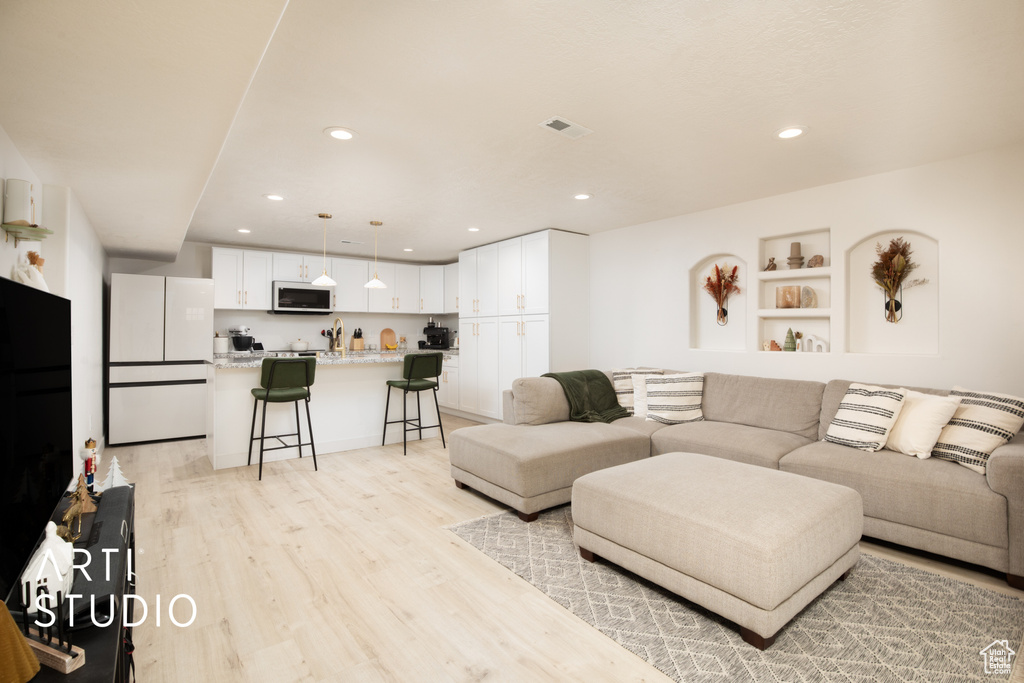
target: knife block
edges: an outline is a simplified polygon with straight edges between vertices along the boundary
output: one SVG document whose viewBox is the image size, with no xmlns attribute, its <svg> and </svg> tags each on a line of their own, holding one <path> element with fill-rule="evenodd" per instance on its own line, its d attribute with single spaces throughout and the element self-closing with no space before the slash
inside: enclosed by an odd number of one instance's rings
<svg viewBox="0 0 1024 683">
<path fill-rule="evenodd" d="M 351 341 L 350 350 L 355 351 L 360 351 L 364 350 L 364 338 L 352 338 Z"/>
</svg>

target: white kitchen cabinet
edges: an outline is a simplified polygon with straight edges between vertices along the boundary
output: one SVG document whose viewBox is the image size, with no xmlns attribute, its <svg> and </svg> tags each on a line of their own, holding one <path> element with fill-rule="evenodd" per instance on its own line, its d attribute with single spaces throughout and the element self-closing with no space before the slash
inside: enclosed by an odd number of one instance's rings
<svg viewBox="0 0 1024 683">
<path fill-rule="evenodd" d="M 395 264 L 378 262 L 375 267 L 373 263 L 369 263 L 369 270 L 375 273 L 378 278 L 387 286 L 383 289 L 369 289 L 369 312 L 396 312 L 396 300 Z"/>
<path fill-rule="evenodd" d="M 293 282 L 310 282 L 320 276 L 324 269 L 322 256 L 316 256 L 292 253 L 274 252 L 273 257 L 273 276 L 271 280 Z"/>
<path fill-rule="evenodd" d="M 498 316 L 521 315 L 521 304 L 523 289 L 523 275 L 522 238 L 515 238 L 498 243 Z"/>
<path fill-rule="evenodd" d="M 214 282 L 214 307 L 218 309 L 240 309 L 271 310 L 271 290 L 273 253 L 269 252 L 213 247 L 212 252 L 212 274 Z"/>
<path fill-rule="evenodd" d="M 426 314 L 441 314 L 445 313 L 444 304 L 445 266 L 419 266 L 419 312 Z"/>
<path fill-rule="evenodd" d="M 376 268 L 377 277 L 388 286 L 384 289 L 369 289 L 369 312 L 385 312 L 420 313 L 419 290 L 419 266 L 404 264 L 384 263 L 378 262 Z M 375 268 L 371 262 L 369 266 L 371 271 Z"/>
<path fill-rule="evenodd" d="M 459 409 L 459 356 L 445 353 L 443 357 L 442 373 L 438 380 L 438 404 L 442 407 Z"/>
<path fill-rule="evenodd" d="M 460 295 L 459 284 L 459 263 L 457 262 L 444 266 L 444 308 L 443 312 L 446 314 L 459 314 L 459 308 Z"/>
<path fill-rule="evenodd" d="M 459 388 L 459 404 L 460 410 L 498 419 L 502 418 L 502 408 L 499 373 L 499 329 L 497 317 L 488 317 L 467 321 L 460 330 Z"/>
<path fill-rule="evenodd" d="M 334 310 L 344 312 L 368 312 L 368 290 L 364 286 L 371 276 L 369 271 L 372 264 L 362 260 L 342 258 L 330 258 L 330 275 L 336 282 L 335 291 Z"/>
<path fill-rule="evenodd" d="M 586 236 L 554 230 L 548 230 L 461 253 L 459 264 L 460 297 L 459 324 L 460 350 L 470 343 L 472 361 L 464 358 L 460 373 L 460 402 L 464 411 L 500 418 L 502 391 L 510 388 L 513 380 L 519 377 L 536 377 L 545 373 L 584 369 L 589 366 L 589 256 Z M 485 366 L 478 323 L 485 318 L 479 313 L 480 279 L 484 272 L 499 275 L 495 285 L 497 313 L 487 317 L 488 321 L 496 318 L 498 354 L 493 360 L 498 376 L 496 382 L 480 375 Z M 488 415 L 481 406 L 491 401 L 496 414 Z M 481 256 L 482 249 L 492 249 L 489 256 Z"/>
<path fill-rule="evenodd" d="M 459 313 L 461 317 L 484 317 L 498 315 L 498 249 L 495 243 L 460 253 L 459 267 L 460 303 Z"/>
</svg>

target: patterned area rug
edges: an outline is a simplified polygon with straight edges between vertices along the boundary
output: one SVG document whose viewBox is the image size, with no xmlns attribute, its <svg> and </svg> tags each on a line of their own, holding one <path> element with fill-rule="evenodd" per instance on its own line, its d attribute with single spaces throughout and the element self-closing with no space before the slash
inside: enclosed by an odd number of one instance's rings
<svg viewBox="0 0 1024 683">
<path fill-rule="evenodd" d="M 834 585 L 790 622 L 767 651 L 760 651 L 744 642 L 733 624 L 606 561 L 591 563 L 581 560 L 573 542 L 570 507 L 566 506 L 542 513 L 536 522 L 526 524 L 508 511 L 451 526 L 450 530 L 523 578 L 570 611 L 677 681 L 692 683 L 736 681 L 796 682 L 909 681 L 925 683 L 1004 680 L 1008 677 L 986 673 L 982 651 L 995 641 L 1007 641 L 1010 649 L 1017 649 L 1024 634 L 1024 601 L 884 559 L 863 554 L 847 580 Z"/>
</svg>

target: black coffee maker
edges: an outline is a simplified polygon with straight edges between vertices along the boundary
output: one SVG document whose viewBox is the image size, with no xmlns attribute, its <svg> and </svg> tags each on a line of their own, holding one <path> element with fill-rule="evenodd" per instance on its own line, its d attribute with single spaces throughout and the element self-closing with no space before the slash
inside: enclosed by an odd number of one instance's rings
<svg viewBox="0 0 1024 683">
<path fill-rule="evenodd" d="M 421 342 L 420 348 L 442 350 L 450 349 L 450 337 L 449 328 L 438 326 L 431 320 L 423 331 L 427 338 L 425 343 Z"/>
</svg>

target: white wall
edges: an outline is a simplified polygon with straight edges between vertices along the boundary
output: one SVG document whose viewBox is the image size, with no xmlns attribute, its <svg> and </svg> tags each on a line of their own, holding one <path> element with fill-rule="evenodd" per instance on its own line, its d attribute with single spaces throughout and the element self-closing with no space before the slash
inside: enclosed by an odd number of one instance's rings
<svg viewBox="0 0 1024 683">
<path fill-rule="evenodd" d="M 75 195 L 69 188 L 42 184 L 17 150 L 5 132 L 0 127 L 0 177 L 28 180 L 36 185 L 37 201 L 41 209 L 37 219 L 41 225 L 53 230 L 55 234 L 40 242 L 21 242 L 15 250 L 13 239 L 6 243 L 0 242 L 0 276 L 9 278 L 18 253 L 33 249 L 45 257 L 44 274 L 51 292 L 71 299 L 71 326 L 73 413 L 73 450 L 76 474 L 82 470 L 78 452 L 89 436 L 95 438 L 102 449 L 104 420 L 103 361 L 105 276 L 107 256 L 89 220 Z"/>
<path fill-rule="evenodd" d="M 959 158 L 597 234 L 591 237 L 591 365 L 602 368 L 644 365 L 826 381 L 835 378 L 946 388 L 956 385 L 1024 395 L 1024 369 L 1017 346 L 1024 337 L 1024 314 L 1017 302 L 1024 289 L 1024 145 L 1017 145 Z M 746 297 L 747 350 L 717 351 L 690 348 L 689 270 L 712 254 L 737 254 L 749 265 L 743 280 L 753 288 L 755 274 L 748 270 L 759 269 L 758 239 L 826 227 L 831 228 L 832 298 L 831 354 L 766 353 L 757 351 L 757 295 Z M 937 275 L 929 285 L 939 292 L 936 353 L 851 353 L 846 350 L 847 325 L 864 324 L 853 316 L 848 320 L 847 278 L 853 287 L 863 287 L 868 274 L 847 271 L 846 253 L 865 237 L 904 230 L 913 245 L 915 231 L 938 241 Z M 730 308 L 730 320 L 744 312 Z M 904 317 L 914 314 L 909 304 Z"/>
</svg>

